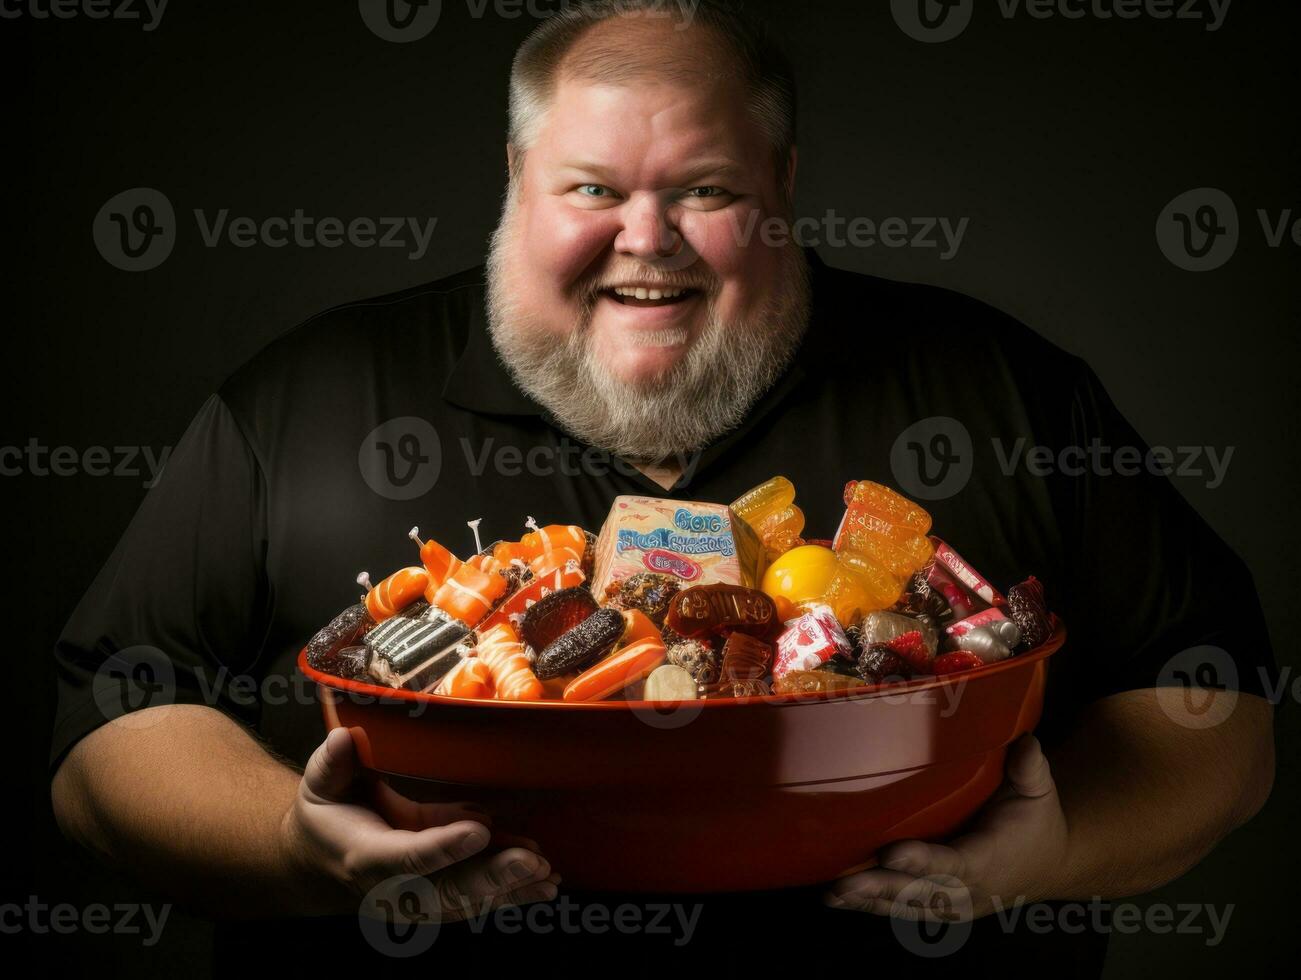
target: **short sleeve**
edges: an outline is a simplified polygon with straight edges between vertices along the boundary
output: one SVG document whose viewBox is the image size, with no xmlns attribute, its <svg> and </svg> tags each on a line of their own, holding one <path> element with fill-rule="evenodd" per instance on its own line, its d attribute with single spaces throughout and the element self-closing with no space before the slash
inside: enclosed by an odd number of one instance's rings
<svg viewBox="0 0 1301 980">
<path fill-rule="evenodd" d="M 1077 360 L 1078 372 L 1071 399 L 1069 427 L 1057 448 L 1058 470 L 1054 477 L 1056 505 L 1065 545 L 1065 587 L 1053 601 L 1067 625 L 1074 698 L 1085 701 L 1132 689 L 1170 686 L 1195 671 L 1206 682 L 1256 695 L 1273 689 L 1275 665 L 1255 583 L 1245 564 L 1178 492 L 1167 474 L 1187 461 L 1187 449 L 1155 454 L 1114 405 L 1093 371 Z"/>
<path fill-rule="evenodd" d="M 51 773 L 79 740 L 109 720 L 149 706 L 168 703 L 208 704 L 249 725 L 256 722 L 257 706 L 248 689 L 247 672 L 257 658 L 269 624 L 270 599 L 266 573 L 266 487 L 263 473 L 235 418 L 219 395 L 212 395 L 191 422 L 110 557 L 74 611 L 56 644 L 57 706 L 50 756 Z"/>
</svg>

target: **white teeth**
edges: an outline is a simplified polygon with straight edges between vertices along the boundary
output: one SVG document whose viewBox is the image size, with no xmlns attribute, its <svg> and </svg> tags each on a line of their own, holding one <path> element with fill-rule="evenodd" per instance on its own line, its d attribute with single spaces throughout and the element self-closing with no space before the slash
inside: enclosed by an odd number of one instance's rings
<svg viewBox="0 0 1301 980">
<path fill-rule="evenodd" d="M 612 290 L 616 295 L 643 300 L 673 299 L 682 295 L 687 290 L 680 288 L 668 288 L 658 289 L 642 287 L 622 286 L 615 286 Z"/>
</svg>

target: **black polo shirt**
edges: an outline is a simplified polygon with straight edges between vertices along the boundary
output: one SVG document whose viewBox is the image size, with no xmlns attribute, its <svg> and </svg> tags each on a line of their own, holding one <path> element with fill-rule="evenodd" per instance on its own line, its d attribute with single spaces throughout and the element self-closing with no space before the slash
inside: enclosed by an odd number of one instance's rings
<svg viewBox="0 0 1301 980">
<path fill-rule="evenodd" d="M 486 330 L 482 267 L 401 293 L 335 308 L 289 331 L 234 374 L 201 408 L 58 642 L 59 711 L 53 736 L 51 767 L 86 733 L 129 707 L 93 682 L 108 657 L 152 661 L 163 699 L 212 704 L 255 727 L 275 751 L 302 765 L 326 733 L 310 689 L 296 682 L 295 658 L 308 636 L 359 593 L 353 579 L 362 567 L 377 578 L 417 558 L 406 532 L 413 525 L 463 555 L 474 548 L 467 520 L 480 517 L 483 542 L 520 536 L 526 517 L 599 529 L 613 497 L 629 492 L 724 503 L 778 472 L 794 480 L 810 537 L 831 537 L 843 510 L 843 483 L 861 477 L 898 487 L 928 507 L 937 532 L 1000 588 L 1036 574 L 1071 637 L 1052 663 L 1042 737 L 1066 737 L 1078 707 L 1110 693 L 1156 684 L 1189 648 L 1217 647 L 1221 680 L 1258 694 L 1272 657 L 1253 583 L 1241 561 L 1143 458 L 1148 448 L 1116 409 L 1089 367 L 996 310 L 954 293 L 833 270 L 812 254 L 814 307 L 810 329 L 790 368 L 737 428 L 688 462 L 683 478 L 667 493 L 628 464 L 575 441 L 515 386 L 494 352 Z M 875 964 L 899 955 L 913 970 L 927 963 L 902 950 L 886 921 L 821 907 L 817 888 L 790 892 L 681 898 L 704 905 L 689 943 L 647 934 L 535 932 L 446 926 L 430 955 L 497 966 L 557 953 L 568 970 L 659 972 L 662 962 L 808 969 L 809 962 L 871 950 Z M 1006 969 L 1025 962 L 1096 973 L 1106 936 L 1012 933 L 985 918 L 946 967 L 986 958 Z M 265 957 L 269 942 L 295 960 L 366 947 L 355 921 L 220 929 L 222 961 L 240 969 L 242 949 Z M 782 828 L 742 828 L 757 849 L 779 845 Z M 568 895 L 607 906 L 666 899 Z"/>
</svg>

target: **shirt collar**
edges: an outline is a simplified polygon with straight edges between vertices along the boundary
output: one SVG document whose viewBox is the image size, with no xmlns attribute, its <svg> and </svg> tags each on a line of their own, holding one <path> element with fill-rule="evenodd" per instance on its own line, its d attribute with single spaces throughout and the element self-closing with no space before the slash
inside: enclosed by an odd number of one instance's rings
<svg viewBox="0 0 1301 980">
<path fill-rule="evenodd" d="M 465 349 L 442 391 L 446 400 L 468 410 L 485 414 L 540 417 L 559 428 L 553 417 L 520 389 L 492 345 L 485 310 L 486 283 L 476 293 L 470 312 L 468 337 Z M 740 425 L 722 436 L 703 450 L 694 468 L 688 470 L 671 492 L 679 492 L 688 488 L 703 470 L 715 462 L 749 433 L 810 376 L 816 376 L 818 365 L 827 355 L 825 347 L 828 331 L 820 326 L 823 316 L 819 314 L 819 297 L 825 295 L 827 266 L 812 248 L 805 248 L 805 254 L 810 266 L 813 304 L 809 326 L 800 347 L 786 371 L 751 408 Z"/>
</svg>

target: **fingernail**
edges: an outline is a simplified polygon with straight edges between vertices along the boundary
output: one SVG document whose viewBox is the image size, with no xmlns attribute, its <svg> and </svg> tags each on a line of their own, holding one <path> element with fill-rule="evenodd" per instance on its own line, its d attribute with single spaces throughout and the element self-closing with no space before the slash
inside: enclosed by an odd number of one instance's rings
<svg viewBox="0 0 1301 980">
<path fill-rule="evenodd" d="M 475 853 L 482 849 L 487 843 L 487 838 L 482 832 L 472 831 L 463 837 L 461 841 L 461 847 L 464 852 L 469 853 Z"/>
<path fill-rule="evenodd" d="M 513 881 L 521 881 L 530 877 L 534 870 L 519 860 L 511 862 L 507 869 L 507 871 Z"/>
</svg>

